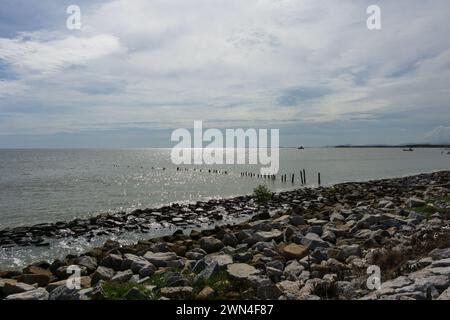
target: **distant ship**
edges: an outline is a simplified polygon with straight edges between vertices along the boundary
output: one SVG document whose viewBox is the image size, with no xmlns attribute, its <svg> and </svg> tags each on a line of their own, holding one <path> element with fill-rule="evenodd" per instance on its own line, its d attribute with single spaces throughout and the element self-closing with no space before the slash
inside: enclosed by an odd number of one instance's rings
<svg viewBox="0 0 450 320">
<path fill-rule="evenodd" d="M 412 148 L 408 148 L 410 149 L 403 149 L 403 151 L 410 152 L 415 150 Z"/>
<path fill-rule="evenodd" d="M 301 146 L 296 149 L 300 150 L 304 150 L 304 148 L 305 147 Z"/>
</svg>

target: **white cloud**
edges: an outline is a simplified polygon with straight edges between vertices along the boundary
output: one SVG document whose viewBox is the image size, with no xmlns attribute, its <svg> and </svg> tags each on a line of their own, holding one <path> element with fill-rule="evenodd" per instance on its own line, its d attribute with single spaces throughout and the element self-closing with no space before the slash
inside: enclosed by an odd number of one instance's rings
<svg viewBox="0 0 450 320">
<path fill-rule="evenodd" d="M 112 35 L 97 35 L 89 37 L 72 36 L 68 36 L 55 40 L 43 41 L 32 34 L 28 34 L 25 38 L 22 34 L 19 38 L 13 39 L 0 38 L 0 58 L 22 72 L 32 72 L 53 73 L 63 68 L 67 68 L 76 65 L 81 65 L 92 60 L 100 58 L 120 50 L 120 44 L 117 38 Z"/>
<path fill-rule="evenodd" d="M 244 124 L 281 126 L 285 122 L 306 121 L 323 122 L 356 118 L 355 114 L 367 115 L 406 112 L 417 118 L 428 110 L 445 107 L 450 99 L 450 50 L 448 42 L 450 11 L 449 1 L 439 0 L 432 7 L 420 1 L 378 1 L 382 11 L 382 31 L 369 31 L 366 27 L 368 1 L 282 0 L 217 0 L 213 1 L 157 0 L 114 0 L 96 7 L 95 11 L 83 10 L 83 30 L 79 32 L 42 30 L 33 38 L 0 39 L 0 59 L 10 64 L 20 75 L 18 79 L 8 81 L 0 86 L 0 95 L 8 87 L 27 88 L 26 93 L 17 89 L 9 93 L 17 103 L 45 106 L 52 117 L 46 117 L 46 130 L 60 131 L 65 126 L 71 130 L 93 128 L 100 122 L 113 128 L 122 123 L 152 123 L 156 126 L 190 125 L 194 119 L 201 119 L 212 125 Z M 326 94 L 309 99 L 296 98 L 293 105 L 278 105 L 279 98 L 293 88 L 326 89 Z M 18 113 L 9 114 L 18 121 L 9 121 L 4 130 L 30 130 L 41 115 Z M 433 116 L 435 121 L 450 116 L 449 112 Z M 44 128 L 35 124 L 36 132 Z"/>
</svg>

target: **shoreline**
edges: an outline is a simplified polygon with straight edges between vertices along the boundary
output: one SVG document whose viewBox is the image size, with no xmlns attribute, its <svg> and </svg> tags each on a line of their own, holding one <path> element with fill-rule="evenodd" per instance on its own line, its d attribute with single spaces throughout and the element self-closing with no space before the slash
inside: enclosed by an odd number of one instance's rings
<svg viewBox="0 0 450 320">
<path fill-rule="evenodd" d="M 258 210 L 252 201 L 252 193 L 242 195 L 237 195 L 226 197 L 217 197 L 207 198 L 196 201 L 177 201 L 161 205 L 128 211 L 108 212 L 95 214 L 85 217 L 31 225 L 25 225 L 0 229 L 0 249 L 35 246 L 40 247 L 47 247 L 51 244 L 47 240 L 71 237 L 75 238 L 84 237 L 91 240 L 97 236 L 120 235 L 127 232 L 151 233 L 153 227 L 156 235 L 166 229 L 168 233 L 173 229 L 196 229 L 207 230 L 221 222 L 232 223 L 234 219 L 239 224 L 244 219 L 250 219 Z M 356 184 L 412 177 L 446 172 L 448 171 L 438 169 L 416 174 L 406 174 L 398 176 L 390 176 L 379 179 L 371 179 L 336 183 L 319 187 L 314 185 L 274 192 L 275 195 L 294 192 L 298 190 L 328 188 L 350 183 Z M 206 212 L 195 212 L 197 216 L 192 218 L 187 225 L 182 221 L 178 221 L 179 216 L 183 216 L 182 208 L 190 208 L 193 212 L 197 208 L 201 208 L 204 204 L 211 209 Z M 224 214 L 224 212 L 214 212 L 225 204 L 225 209 L 230 209 L 228 204 L 234 206 L 236 202 L 251 204 L 244 213 L 231 212 L 231 214 Z M 138 221 L 126 221 L 130 217 L 136 217 Z"/>
<path fill-rule="evenodd" d="M 165 208 L 138 210 L 131 217 L 148 215 L 156 220 L 176 222 L 179 228 L 172 235 L 126 245 L 110 241 L 79 256 L 70 255 L 63 259 L 51 262 L 38 262 L 18 271 L 0 271 L 0 298 L 15 299 L 27 298 L 36 299 L 147 299 L 151 298 L 190 299 L 216 298 L 227 299 L 313 299 L 329 297 L 335 299 L 376 299 L 385 296 L 389 298 L 428 299 L 430 290 L 434 289 L 431 298 L 437 298 L 446 293 L 450 284 L 450 170 L 404 177 L 341 183 L 327 187 L 295 189 L 274 194 L 267 206 L 258 209 L 250 195 L 186 205 L 174 204 Z M 388 286 L 381 292 L 364 289 L 365 270 L 368 265 L 378 265 Z M 181 227 L 193 215 L 222 223 L 214 228 L 184 234 Z M 78 265 L 82 271 L 82 290 L 68 289 L 65 285 L 69 265 Z M 228 218 L 233 215 L 245 216 L 249 220 L 235 225 Z M 222 290 L 218 283 L 227 282 L 227 290 Z M 182 213 L 182 218 L 172 216 L 173 211 Z M 29 227 L 33 230 L 45 230 L 48 226 L 43 228 Z M 78 220 L 73 226 L 81 226 Z M 400 279 L 403 285 L 397 288 Z"/>
</svg>

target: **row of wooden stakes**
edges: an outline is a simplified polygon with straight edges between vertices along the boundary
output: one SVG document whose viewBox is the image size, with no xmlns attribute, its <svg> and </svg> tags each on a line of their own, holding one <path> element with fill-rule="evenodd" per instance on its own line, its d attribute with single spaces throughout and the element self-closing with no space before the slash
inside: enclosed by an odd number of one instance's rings
<svg viewBox="0 0 450 320">
<path fill-rule="evenodd" d="M 255 177 L 259 179 L 270 180 L 274 180 L 274 182 L 277 178 L 277 175 L 256 174 L 251 172 L 241 172 L 240 175 L 242 177 L 251 177 L 251 178 Z M 305 185 L 307 184 L 306 177 L 306 173 L 305 169 L 303 169 L 299 171 L 300 181 L 301 185 Z M 282 182 L 286 183 L 288 180 L 288 176 L 289 175 L 285 174 L 284 175 L 280 175 L 281 182 Z M 291 183 L 294 184 L 295 182 L 295 173 L 290 173 L 289 176 Z M 320 187 L 321 183 L 321 174 L 319 171 L 318 176 L 318 184 Z"/>
</svg>

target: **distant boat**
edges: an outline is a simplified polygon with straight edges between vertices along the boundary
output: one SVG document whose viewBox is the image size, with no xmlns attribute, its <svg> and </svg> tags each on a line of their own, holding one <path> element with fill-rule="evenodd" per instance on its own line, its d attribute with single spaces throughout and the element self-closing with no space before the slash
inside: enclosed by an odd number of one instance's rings
<svg viewBox="0 0 450 320">
<path fill-rule="evenodd" d="M 305 147 L 301 146 L 296 149 L 300 150 L 304 150 L 304 148 Z"/>
<path fill-rule="evenodd" d="M 414 151 L 414 149 L 412 148 L 408 148 L 410 149 L 403 149 L 403 151 L 410 152 Z"/>
</svg>

